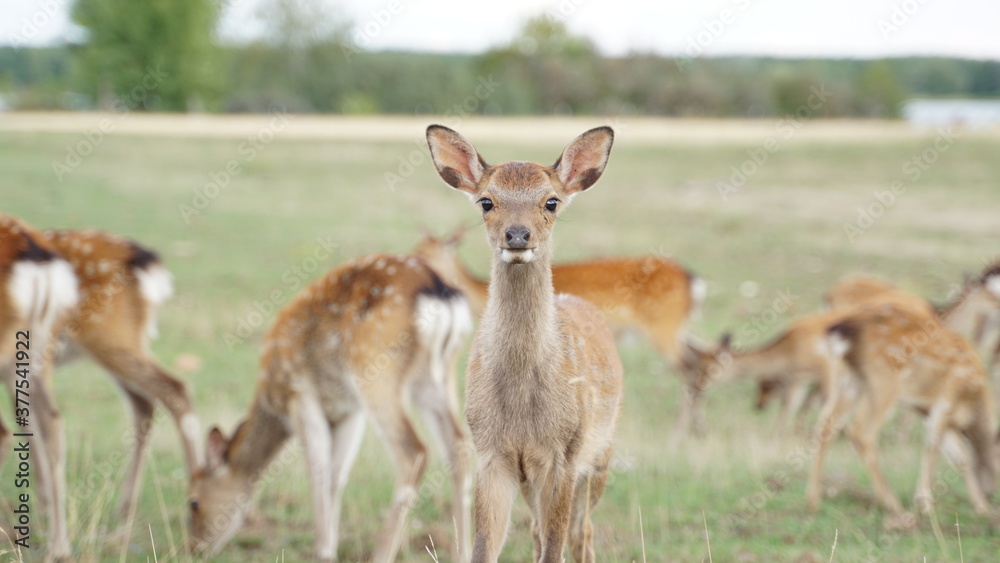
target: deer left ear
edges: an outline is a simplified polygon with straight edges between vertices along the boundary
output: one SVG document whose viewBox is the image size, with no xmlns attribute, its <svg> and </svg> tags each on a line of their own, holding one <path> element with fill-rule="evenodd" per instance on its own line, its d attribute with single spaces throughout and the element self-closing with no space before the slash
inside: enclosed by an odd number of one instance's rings
<svg viewBox="0 0 1000 563">
<path fill-rule="evenodd" d="M 212 427 L 208 435 L 206 446 L 206 467 L 212 469 L 223 465 L 227 462 L 228 446 L 228 442 L 218 427 Z"/>
<path fill-rule="evenodd" d="M 609 127 L 605 126 L 589 130 L 578 137 L 567 146 L 553 167 L 561 181 L 567 194 L 574 194 L 588 189 L 599 179 L 603 172 L 609 157 L 614 138 L 614 131 Z"/>
</svg>

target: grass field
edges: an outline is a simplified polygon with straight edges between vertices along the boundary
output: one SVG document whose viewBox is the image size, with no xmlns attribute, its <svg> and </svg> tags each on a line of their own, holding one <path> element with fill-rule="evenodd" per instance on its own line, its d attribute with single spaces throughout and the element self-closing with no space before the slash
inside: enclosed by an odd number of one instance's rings
<svg viewBox="0 0 1000 563">
<path fill-rule="evenodd" d="M 463 224 L 472 230 L 461 253 L 475 271 L 485 273 L 488 261 L 476 209 L 438 179 L 421 138 L 430 118 L 319 119 L 302 116 L 187 117 L 122 115 L 106 117 L 113 128 L 97 137 L 102 115 L 11 115 L 0 116 L 0 210 L 23 217 L 38 227 L 94 227 L 125 234 L 159 250 L 175 276 L 176 297 L 163 308 L 155 354 L 169 367 L 188 354 L 202 359 L 202 369 L 182 376 L 192 383 L 202 424 L 232 431 L 255 390 L 257 347 L 274 314 L 249 327 L 275 288 L 290 295 L 303 276 L 309 279 L 351 257 L 373 252 L 406 252 L 417 242 L 422 226 L 441 233 Z M 709 281 L 708 299 L 691 332 L 712 339 L 729 329 L 744 347 L 762 343 L 795 316 L 818 309 L 822 293 L 837 277 L 850 272 L 875 272 L 936 300 L 943 300 L 967 272 L 976 272 L 1000 253 L 1000 132 L 918 131 L 899 123 L 801 122 L 790 133 L 773 122 L 621 120 L 608 170 L 595 189 L 576 199 L 556 230 L 557 260 L 654 252 L 673 257 Z M 959 476 L 944 463 L 938 475 L 946 490 L 937 498 L 936 528 L 925 518 L 915 533 L 887 534 L 860 461 L 843 439 L 833 445 L 827 465 L 828 498 L 815 516 L 805 509 L 802 455 L 810 450 L 807 436 L 774 436 L 773 414 L 753 411 L 751 384 L 738 383 L 708 391 L 706 438 L 671 444 L 680 391 L 678 379 L 648 344 L 627 339 L 620 347 L 626 371 L 626 394 L 610 485 L 594 516 L 600 561 L 996 561 L 1000 533 L 973 512 Z M 129 427 L 126 411 L 108 377 L 90 362 L 61 369 L 55 380 L 68 431 L 69 516 L 74 547 L 81 561 L 185 560 L 186 483 L 177 433 L 165 416 L 156 427 L 131 534 L 112 534 L 119 526 L 113 511 Z M 301 460 L 282 469 L 260 494 L 257 513 L 217 561 L 308 560 L 313 548 L 306 472 Z M 515 158 L 551 163 L 571 138 L 602 119 L 445 120 L 468 136 L 491 163 Z M 339 552 L 343 561 L 363 560 L 370 551 L 392 488 L 393 472 L 380 441 L 369 431 L 347 490 Z M 424 548 L 432 536 L 441 562 L 452 560 L 447 486 L 432 485 L 429 498 L 416 506 L 401 561 L 433 561 Z M 881 454 L 888 478 L 908 507 L 916 478 L 921 432 L 901 433 L 893 423 L 885 431 Z M 529 561 L 531 549 L 527 509 L 518 501 L 502 561 Z M 300 277 L 321 240 L 338 244 L 334 257 Z M 0 476 L 0 499 L 14 496 L 11 463 Z M 740 188 L 733 184 L 734 167 L 754 171 Z M 441 483 L 442 463 L 435 459 L 426 478 Z M 0 522 L 8 522 L 12 505 L 0 500 Z M 40 551 L 32 548 L 23 559 L 40 562 Z"/>
</svg>

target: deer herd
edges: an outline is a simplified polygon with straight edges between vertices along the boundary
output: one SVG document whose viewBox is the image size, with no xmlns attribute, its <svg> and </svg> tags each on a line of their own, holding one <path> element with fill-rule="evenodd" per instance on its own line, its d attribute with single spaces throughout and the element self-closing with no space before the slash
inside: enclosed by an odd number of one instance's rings
<svg viewBox="0 0 1000 563">
<path fill-rule="evenodd" d="M 1000 457 L 994 397 L 981 352 L 995 379 L 1000 378 L 1000 264 L 989 267 L 940 308 L 881 279 L 859 275 L 841 280 L 827 293 L 827 310 L 795 319 L 773 342 L 752 350 L 734 349 L 727 335 L 712 347 L 687 334 L 687 323 L 705 298 L 705 282 L 671 260 L 656 256 L 602 259 L 553 265 L 553 226 L 573 198 L 599 181 L 609 157 L 614 135 L 609 127 L 592 128 L 570 143 L 552 166 L 516 161 L 490 166 L 464 136 L 437 124 L 426 130 L 432 161 L 444 182 L 470 198 L 485 227 L 491 269 L 488 282 L 471 274 L 457 257 L 462 232 L 441 240 L 427 234 L 412 255 L 372 255 L 353 260 L 318 278 L 281 311 L 261 344 L 260 377 L 246 416 L 229 434 L 212 427 L 203 448 L 188 386 L 160 365 L 150 351 L 158 309 L 172 294 L 172 279 L 155 252 L 125 238 L 92 230 L 41 232 L 15 217 L 0 215 L 0 372 L 11 394 L 20 427 L 13 431 L 0 424 L 0 463 L 24 435 L 32 453 L 32 483 L 44 519 L 47 557 L 66 561 L 72 554 L 67 518 L 63 424 L 53 391 L 53 370 L 84 355 L 103 367 L 121 388 L 135 422 L 118 508 L 123 516 L 134 512 L 155 408 L 166 408 L 177 427 L 189 479 L 189 552 L 208 556 L 221 551 L 240 529 L 275 458 L 293 435 L 302 444 L 311 491 L 315 552 L 320 560 L 336 560 L 342 498 L 368 421 L 373 422 L 397 470 L 395 490 L 371 556 L 374 561 L 394 561 L 401 547 L 429 454 L 411 414 L 419 413 L 449 474 L 453 488 L 451 514 L 456 560 L 497 561 L 505 541 L 515 494 L 518 490 L 531 511 L 535 561 L 561 562 L 567 544 L 575 561 L 596 561 L 591 517 L 607 483 L 625 381 L 613 334 L 629 328 L 642 332 L 684 380 L 677 433 L 705 433 L 700 397 L 714 385 L 746 378 L 758 383 L 758 408 L 779 396 L 783 428 L 798 419 L 813 398 L 823 402 L 814 431 L 813 462 L 806 486 L 807 507 L 820 508 L 823 463 L 829 442 L 844 428 L 869 474 L 878 501 L 888 510 L 887 527 L 912 527 L 916 522 L 888 485 L 878 462 L 878 434 L 896 405 L 907 404 L 926 418 L 926 434 L 914 502 L 923 514 L 932 510 L 932 480 L 940 451 L 960 469 L 975 512 L 989 516 Z M 476 318 L 466 375 L 465 426 L 460 415 L 455 365 Z"/>
</svg>

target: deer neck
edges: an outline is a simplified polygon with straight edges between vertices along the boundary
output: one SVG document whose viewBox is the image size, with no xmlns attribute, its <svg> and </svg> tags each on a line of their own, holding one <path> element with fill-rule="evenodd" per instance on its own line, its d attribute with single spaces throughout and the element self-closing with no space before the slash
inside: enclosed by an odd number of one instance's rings
<svg viewBox="0 0 1000 563">
<path fill-rule="evenodd" d="M 274 413 L 257 398 L 254 403 L 247 418 L 239 426 L 232 440 L 227 459 L 231 471 L 247 477 L 252 481 L 256 481 L 279 452 L 290 435 L 285 420 Z"/>
<path fill-rule="evenodd" d="M 781 348 L 780 341 L 752 350 L 733 352 L 729 373 L 729 379 L 750 378 L 759 379 L 774 373 L 784 373 L 788 368 L 789 359 L 787 352 Z"/>
<path fill-rule="evenodd" d="M 488 340 L 489 356 L 508 372 L 513 371 L 520 373 L 534 373 L 536 367 L 544 363 L 553 365 L 559 351 L 554 294 L 550 261 L 540 256 L 532 262 L 527 264 L 508 264 L 495 257 L 492 267 L 482 333 Z M 516 376 L 516 372 L 507 375 Z"/>
</svg>

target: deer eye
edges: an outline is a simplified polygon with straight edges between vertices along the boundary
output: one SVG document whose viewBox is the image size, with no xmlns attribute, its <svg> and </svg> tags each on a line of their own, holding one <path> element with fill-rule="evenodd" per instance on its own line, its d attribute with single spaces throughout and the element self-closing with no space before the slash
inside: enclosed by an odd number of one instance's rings
<svg viewBox="0 0 1000 563">
<path fill-rule="evenodd" d="M 482 206 L 483 212 L 488 212 L 494 208 L 493 201 L 487 198 L 482 198 L 478 203 Z"/>
<path fill-rule="evenodd" d="M 546 210 L 553 212 L 555 211 L 559 202 L 558 198 L 550 198 L 545 205 Z"/>
<path fill-rule="evenodd" d="M 192 512 L 197 513 L 199 509 L 199 505 L 198 501 L 196 501 L 192 500 L 191 502 L 190 500 L 190 507 Z"/>
</svg>

